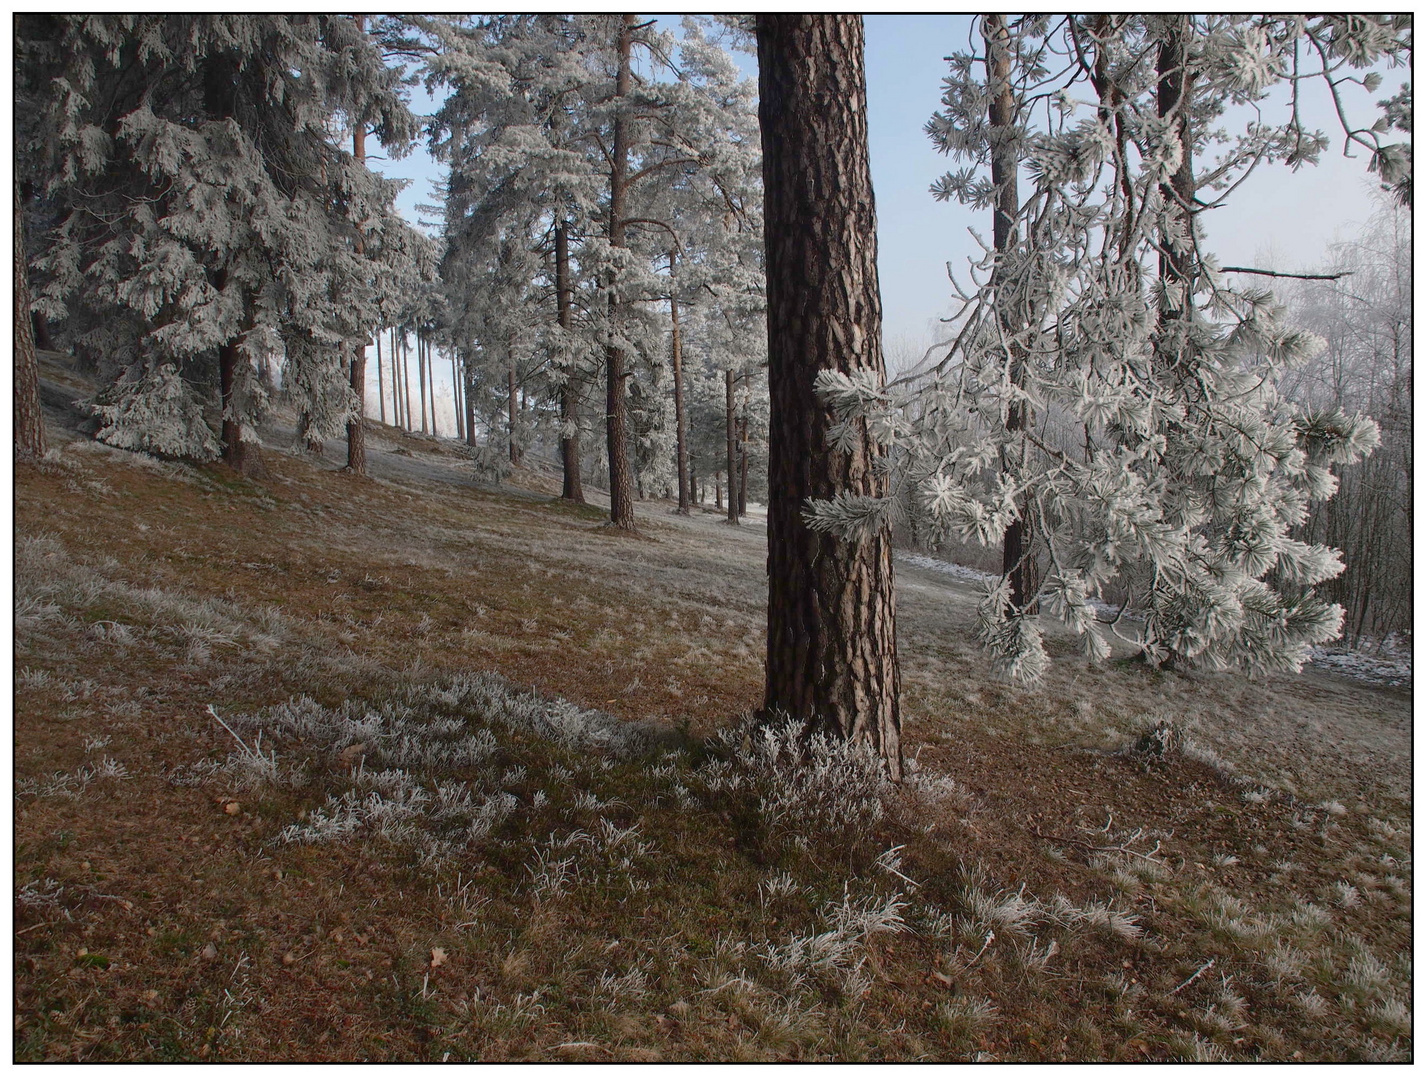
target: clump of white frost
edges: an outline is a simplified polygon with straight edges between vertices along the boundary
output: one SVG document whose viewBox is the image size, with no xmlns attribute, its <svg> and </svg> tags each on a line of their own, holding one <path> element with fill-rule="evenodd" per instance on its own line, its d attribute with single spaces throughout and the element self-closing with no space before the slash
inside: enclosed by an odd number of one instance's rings
<svg viewBox="0 0 1427 1080">
<path fill-rule="evenodd" d="M 875 750 L 866 744 L 837 738 L 822 732 L 806 733 L 802 723 L 790 720 L 763 726 L 750 721 L 721 732 L 713 741 L 724 753 L 698 770 L 697 777 L 710 794 L 749 794 L 755 797 L 761 822 L 770 829 L 782 829 L 804 838 L 811 831 L 865 830 L 885 815 L 884 801 L 894 789 Z"/>
<path fill-rule="evenodd" d="M 81 403 L 101 421 L 96 439 L 114 447 L 168 457 L 203 462 L 215 460 L 221 454 L 221 445 L 202 417 L 202 404 L 192 389 L 172 365 L 163 364 L 139 371 L 132 368 L 111 388 L 92 404 Z"/>
</svg>

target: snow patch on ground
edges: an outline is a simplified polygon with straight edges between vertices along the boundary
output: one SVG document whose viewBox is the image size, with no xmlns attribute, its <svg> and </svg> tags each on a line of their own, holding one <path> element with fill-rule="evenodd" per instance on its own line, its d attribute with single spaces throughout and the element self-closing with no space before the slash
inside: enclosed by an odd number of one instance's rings
<svg viewBox="0 0 1427 1080">
<path fill-rule="evenodd" d="M 1396 687 L 1412 686 L 1412 647 L 1390 636 L 1385 642 L 1356 650 L 1339 645 L 1314 648 L 1311 652 L 1309 661 L 1312 666 L 1348 678 L 1367 683 Z"/>
<path fill-rule="evenodd" d="M 995 579 L 997 575 L 937 559 L 927 555 L 898 553 L 899 557 L 906 563 L 952 578 L 972 583 L 981 584 Z"/>
<path fill-rule="evenodd" d="M 921 554 L 910 554 L 899 552 L 897 556 L 905 562 L 917 567 L 958 580 L 980 585 L 996 580 L 999 575 L 952 563 Z M 1107 621 L 1112 620 L 1121 614 L 1120 606 L 1107 603 L 1098 597 L 1091 596 L 1086 599 L 1100 618 Z M 1125 613 L 1132 616 L 1136 613 L 1132 611 Z"/>
</svg>

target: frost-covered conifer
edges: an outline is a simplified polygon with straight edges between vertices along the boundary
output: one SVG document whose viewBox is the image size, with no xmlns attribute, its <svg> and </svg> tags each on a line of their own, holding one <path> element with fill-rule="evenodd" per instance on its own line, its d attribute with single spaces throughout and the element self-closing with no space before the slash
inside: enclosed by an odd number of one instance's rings
<svg viewBox="0 0 1427 1080">
<path fill-rule="evenodd" d="M 414 126 L 399 92 L 399 73 L 386 65 L 374 41 L 347 16 L 161 15 L 23 16 L 18 30 L 48 77 L 31 81 L 31 99 L 42 119 L 21 151 L 25 169 L 55 214 L 41 270 L 40 307 L 49 318 L 64 319 L 70 342 L 105 374 L 125 385 L 114 405 L 146 387 L 166 393 L 163 408 L 188 410 L 181 429 L 196 432 L 198 402 L 215 391 L 220 403 L 223 454 L 237 468 L 254 464 L 245 450 L 266 397 L 256 372 L 267 360 L 291 359 L 295 384 L 322 427 L 334 411 L 350 415 L 355 405 L 328 383 L 346 380 L 341 350 L 374 330 L 384 234 L 399 224 L 391 208 L 394 187 L 359 164 L 338 140 L 348 123 L 365 123 L 385 144 L 400 151 Z M 107 437 L 141 445 L 172 433 L 117 430 L 160 412 L 130 407 L 112 414 Z M 192 392 L 172 394 L 172 377 L 188 380 Z"/>
<path fill-rule="evenodd" d="M 1322 342 L 1289 326 L 1267 290 L 1240 286 L 1202 249 L 1199 220 L 1260 161 L 1312 162 L 1328 141 L 1297 122 L 1254 123 L 1232 137 L 1215 133 L 1230 105 L 1263 101 L 1267 87 L 1309 69 L 1294 60 L 1300 49 L 1321 57 L 1320 76 L 1343 82 L 1343 67 L 1361 69 L 1404 52 L 1403 25 L 1387 17 L 1151 16 L 1028 18 L 1011 22 L 1015 125 L 997 127 L 989 118 L 990 90 L 975 56 L 955 57 L 944 105 L 927 130 L 941 147 L 973 162 L 938 182 L 933 192 L 986 210 L 997 204 L 998 187 L 977 169 L 1011 148 L 1023 186 L 1009 243 L 992 246 L 958 291 L 962 305 L 946 360 L 912 386 L 886 391 L 848 377 L 826 376 L 822 391 L 847 422 L 864 418 L 884 443 L 897 444 L 934 522 L 963 539 L 998 545 L 1013 521 L 1027 522 L 1042 576 L 1037 590 L 1017 603 L 1007 576 L 995 584 L 980 607 L 979 634 L 1008 675 L 1033 681 L 1047 665 L 1035 608 L 1075 628 L 1089 657 L 1107 656 L 1107 624 L 1092 601 L 1112 587 L 1146 620 L 1135 641 L 1151 661 L 1269 669 L 1298 669 L 1311 645 L 1337 635 L 1342 612 L 1316 598 L 1312 587 L 1342 569 L 1335 552 L 1294 539 L 1311 503 L 1333 494 L 1332 466 L 1353 461 L 1377 442 L 1373 422 L 1338 412 L 1306 413 L 1277 398 L 1275 375 L 1313 355 Z M 849 534 L 875 526 L 896 504 L 891 499 L 815 504 L 808 514 L 821 527 Z"/>
<path fill-rule="evenodd" d="M 687 219 L 673 212 L 693 200 L 740 212 L 748 201 L 748 178 L 756 173 L 751 91 L 739 86 L 735 67 L 692 26 L 683 43 L 619 16 L 543 15 L 432 22 L 442 50 L 431 62 L 432 81 L 451 85 L 453 93 L 432 124 L 433 148 L 451 164 L 446 220 L 447 268 L 460 335 L 469 353 L 508 370 L 505 322 L 537 338 L 526 365 L 539 371 L 549 396 L 560 396 L 568 497 L 578 492 L 576 446 L 578 392 L 605 366 L 607 438 L 612 488 L 612 519 L 631 526 L 633 488 L 660 491 L 671 478 L 667 450 L 668 326 L 663 307 L 670 297 L 669 251 L 684 252 Z M 520 235 L 534 258 L 520 308 L 510 304 L 515 253 L 508 246 Z M 635 52 L 650 59 L 654 77 L 634 79 L 631 66 Z M 496 291 L 481 289 L 499 264 L 504 284 Z"/>
<path fill-rule="evenodd" d="M 102 393 L 90 408 L 101 423 L 96 438 L 111 445 L 161 456 L 204 462 L 217 459 L 223 449 L 202 415 L 202 402 L 171 364 L 145 370 L 131 368 L 114 384 Z"/>
</svg>

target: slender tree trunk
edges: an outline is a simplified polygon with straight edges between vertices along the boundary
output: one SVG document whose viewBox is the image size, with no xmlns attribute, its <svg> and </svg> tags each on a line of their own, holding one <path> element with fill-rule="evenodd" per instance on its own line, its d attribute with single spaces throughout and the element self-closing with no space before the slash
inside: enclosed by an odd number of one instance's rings
<svg viewBox="0 0 1427 1080">
<path fill-rule="evenodd" d="M 257 447 L 248 447 L 243 444 L 241 424 L 237 417 L 235 388 L 238 366 L 241 361 L 239 349 L 242 335 L 248 328 L 248 318 L 245 313 L 242 333 L 219 346 L 220 399 L 222 412 L 221 433 L 223 461 L 242 475 L 257 475 L 264 471 Z M 238 64 L 234 56 L 227 53 L 209 57 L 204 68 L 204 104 L 209 115 L 218 119 L 232 119 L 236 108 L 236 87 Z M 220 293 L 229 286 L 228 267 L 220 267 L 212 275 L 213 285 Z M 249 297 L 243 297 L 245 312 L 249 305 Z"/>
<path fill-rule="evenodd" d="M 562 498 L 579 503 L 585 502 L 582 488 L 579 433 L 578 394 L 573 370 L 566 370 L 560 392 L 562 433 L 561 446 L 563 479 Z M 572 326 L 573 292 L 571 283 L 568 226 L 562 219 L 555 224 L 555 258 L 557 321 L 562 330 L 568 333 Z"/>
<path fill-rule="evenodd" d="M 357 343 L 352 346 L 350 383 L 355 399 L 355 413 L 347 425 L 348 444 L 347 471 L 358 476 L 367 476 L 365 440 L 365 382 L 366 352 L 364 343 Z"/>
<path fill-rule="evenodd" d="M 457 352 L 453 350 L 451 357 L 453 408 L 456 438 L 459 440 L 464 438 L 464 429 L 461 397 L 462 393 L 462 384 L 459 377 Z"/>
<path fill-rule="evenodd" d="M 785 715 L 874 746 L 894 780 L 902 776 L 891 534 L 888 524 L 858 542 L 810 530 L 801 517 L 807 499 L 841 495 L 886 497 L 888 481 L 874 468 L 883 452 L 865 429 L 851 453 L 830 449 L 825 437 L 834 415 L 814 392 L 814 379 L 823 370 L 872 372 L 880 383 L 885 377 L 876 257 L 875 212 L 868 157 L 863 25 L 859 15 L 759 14 L 757 21 L 765 208 L 770 388 L 769 622 L 764 716 Z"/>
<path fill-rule="evenodd" d="M 396 331 L 394 327 L 390 331 L 389 344 L 390 366 L 392 393 L 392 422 L 394 427 L 401 428 L 402 418 L 400 398 L 400 359 Z"/>
<path fill-rule="evenodd" d="M 304 410 L 299 417 L 298 426 L 306 451 L 315 457 L 321 459 L 324 455 L 325 449 L 324 440 L 315 432 L 310 411 Z"/>
<path fill-rule="evenodd" d="M 15 453 L 22 458 L 41 458 L 46 451 L 46 440 L 39 388 L 38 364 L 30 308 L 31 299 L 28 283 L 28 268 L 19 185 L 17 180 L 14 187 L 14 254 L 15 398 Z"/>
<path fill-rule="evenodd" d="M 691 467 L 689 478 L 689 486 L 691 501 L 702 507 L 703 499 L 699 487 L 698 477 Z"/>
<path fill-rule="evenodd" d="M 367 476 L 365 437 L 366 338 L 364 333 L 361 338 L 351 343 L 350 385 L 355 401 L 355 414 L 348 420 L 347 431 L 348 440 L 347 471 L 358 476 Z M 353 154 L 358 167 L 365 167 L 365 122 L 359 118 L 353 129 Z M 360 258 L 364 253 L 364 239 L 359 229 L 355 241 L 355 252 Z M 358 32 L 365 33 L 365 15 L 355 15 Z"/>
<path fill-rule="evenodd" d="M 434 344 L 428 335 L 424 341 L 425 350 L 427 391 L 429 399 L 431 426 L 431 435 L 439 437 L 439 427 L 437 417 L 435 390 L 435 377 L 436 371 L 434 349 Z"/>
<path fill-rule="evenodd" d="M 748 437 L 749 418 L 748 413 L 748 403 L 745 399 L 744 410 L 741 420 L 739 443 L 740 477 L 739 484 L 739 513 L 746 516 L 747 510 L 748 474 L 749 470 Z"/>
<path fill-rule="evenodd" d="M 632 531 L 635 525 L 627 430 L 624 357 L 623 350 L 612 343 L 606 349 L 607 382 L 606 423 L 612 525 Z M 624 247 L 629 146 L 625 108 L 631 85 L 631 39 L 637 16 L 625 13 L 621 21 L 617 44 L 616 107 L 611 168 L 609 242 L 612 247 Z M 617 280 L 612 280 L 610 293 L 611 323 L 616 322 L 620 304 Z"/>
<path fill-rule="evenodd" d="M 382 344 L 382 332 L 379 328 L 375 338 L 376 346 L 376 352 L 378 383 L 379 413 L 379 419 L 382 424 L 386 423 L 385 397 L 383 373 Z"/>
<path fill-rule="evenodd" d="M 1176 371 L 1186 378 L 1191 360 L 1188 349 L 1188 330 L 1193 308 L 1194 249 L 1190 237 L 1194 224 L 1192 209 L 1196 192 L 1193 168 L 1193 141 L 1189 123 L 1189 96 L 1193 81 L 1187 65 L 1187 39 L 1190 31 L 1188 15 L 1175 15 L 1161 40 L 1157 57 L 1157 105 L 1160 118 L 1169 121 L 1181 149 L 1181 164 L 1168 181 L 1161 184 L 1167 220 L 1176 224 L 1162 231 L 1158 266 L 1162 283 L 1161 319 L 1157 344 L 1161 357 Z"/>
<path fill-rule="evenodd" d="M 32 332 L 36 348 L 45 351 L 57 351 L 49 330 L 47 321 L 39 311 L 33 311 L 31 315 Z"/>
<path fill-rule="evenodd" d="M 240 425 L 232 416 L 234 386 L 238 359 L 238 348 L 236 342 L 231 341 L 219 347 L 220 403 L 222 412 L 221 433 L 224 460 L 236 470 L 241 454 Z"/>
<path fill-rule="evenodd" d="M 471 376 L 468 364 L 463 363 L 463 399 L 465 411 L 466 437 L 466 444 L 473 447 L 477 445 L 475 411 L 470 394 L 471 386 Z"/>
<path fill-rule="evenodd" d="M 412 406 L 410 399 L 410 347 L 405 328 L 401 332 L 400 348 L 402 360 L 403 396 L 403 414 L 405 430 L 410 431 L 414 430 Z"/>
<path fill-rule="evenodd" d="M 508 368 L 508 442 L 509 458 L 512 465 L 518 467 L 521 463 L 521 453 L 517 441 L 518 403 L 517 392 L 517 377 L 515 368 Z"/>
<path fill-rule="evenodd" d="M 732 525 L 739 525 L 739 500 L 736 489 L 739 472 L 737 458 L 736 438 L 737 426 L 735 411 L 734 376 L 731 369 L 725 370 L 726 397 L 726 446 L 728 483 L 727 522 Z"/>
<path fill-rule="evenodd" d="M 420 405 L 421 409 L 421 434 L 428 434 L 427 391 L 427 372 L 425 356 L 425 339 L 422 330 L 418 327 L 416 337 Z"/>
<path fill-rule="evenodd" d="M 1021 322 L 1017 312 L 1011 310 L 1012 299 L 999 289 L 1006 281 L 1006 264 L 1019 242 L 1015 222 L 1019 209 L 1016 149 L 1010 138 L 1017 118 L 1011 75 L 1010 35 L 1003 15 L 985 15 L 982 24 L 990 98 L 988 121 L 992 129 L 991 176 L 996 195 L 993 210 L 993 242 L 997 260 L 991 282 L 996 291 L 997 319 L 1004 347 L 1009 350 L 1009 377 L 1012 387 L 1025 388 L 1025 363 L 1018 340 Z M 1025 499 L 1018 504 L 1018 517 L 1007 525 L 1003 534 L 1003 573 L 1009 577 L 1010 597 L 1008 613 L 1023 610 L 1030 597 L 1028 582 L 1030 573 Z M 1006 430 L 1013 433 L 1027 429 L 1027 407 L 1023 401 L 1013 401 L 1007 411 Z M 1012 463 L 1003 449 L 1000 463 L 1002 475 L 1011 473 Z"/>
<path fill-rule="evenodd" d="M 670 309 L 672 333 L 671 338 L 674 401 L 676 418 L 676 467 L 678 478 L 678 512 L 687 515 L 691 510 L 688 447 L 688 421 L 684 397 L 681 330 L 679 318 L 679 304 L 673 284 L 675 267 L 676 253 L 671 251 L 669 255 L 671 286 Z"/>
<path fill-rule="evenodd" d="M 406 430 L 405 413 L 402 390 L 405 384 L 405 373 L 401 345 L 396 327 L 392 327 L 391 336 L 393 399 L 393 411 L 396 424 L 402 431 Z"/>
<path fill-rule="evenodd" d="M 723 510 L 722 485 L 722 473 L 716 471 L 714 475 L 715 487 L 715 511 Z"/>
</svg>

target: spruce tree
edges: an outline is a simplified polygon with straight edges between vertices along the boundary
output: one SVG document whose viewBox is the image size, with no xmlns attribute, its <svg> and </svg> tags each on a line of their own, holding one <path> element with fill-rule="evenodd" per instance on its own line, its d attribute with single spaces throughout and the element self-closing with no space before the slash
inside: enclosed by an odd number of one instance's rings
<svg viewBox="0 0 1427 1080">
<path fill-rule="evenodd" d="M 351 399 L 345 344 L 372 331 L 382 276 L 375 270 L 388 234 L 400 227 L 392 206 L 394 187 L 357 163 L 332 135 L 341 117 L 364 116 L 382 143 L 400 150 L 414 126 L 399 93 L 399 78 L 351 18 L 339 16 L 171 15 L 21 16 L 18 36 L 39 41 L 63 57 L 63 76 L 38 89 L 31 99 L 51 136 L 21 146 L 27 169 L 55 214 L 39 276 L 44 308 L 64 320 L 68 339 L 131 405 L 105 418 L 98 437 L 118 443 L 144 437 L 113 425 L 147 423 L 142 400 L 129 400 L 139 388 L 168 386 L 166 367 L 186 383 L 185 393 L 162 395 L 165 407 L 188 410 L 181 428 L 195 433 L 204 396 L 218 392 L 223 457 L 237 469 L 259 469 L 252 429 L 267 403 L 259 368 L 277 357 L 309 396 L 299 402 L 318 433 L 343 424 L 358 407 Z M 201 459 L 210 451 L 201 438 L 178 452 Z"/>
</svg>

